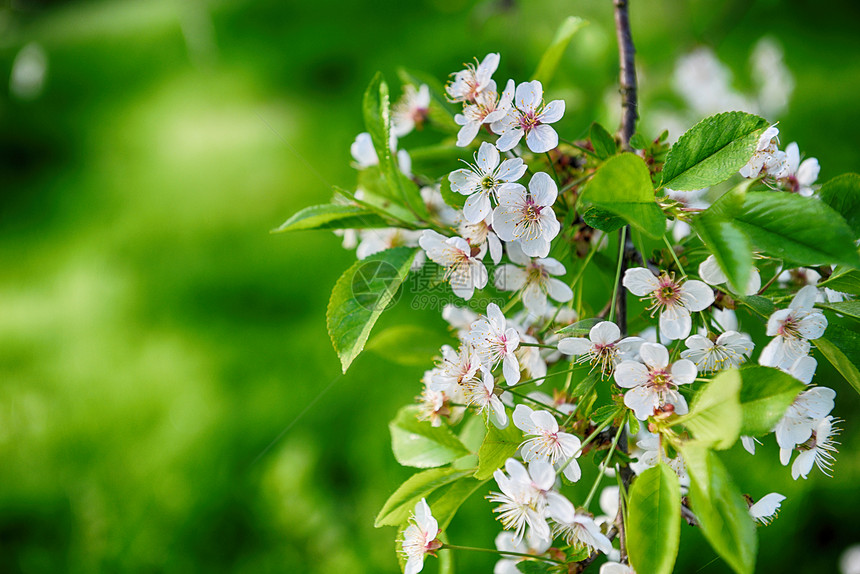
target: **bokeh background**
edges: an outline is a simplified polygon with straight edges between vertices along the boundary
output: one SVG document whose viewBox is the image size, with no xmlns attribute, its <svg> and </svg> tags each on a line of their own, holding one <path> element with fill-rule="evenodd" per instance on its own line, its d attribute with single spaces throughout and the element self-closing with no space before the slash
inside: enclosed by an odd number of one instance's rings
<svg viewBox="0 0 860 574">
<path fill-rule="evenodd" d="M 392 528 L 373 529 L 373 519 L 386 498 L 411 472 L 398 466 L 390 452 L 387 422 L 418 392 L 422 366 L 400 366 L 366 352 L 343 377 L 326 333 L 324 316 L 329 290 L 354 257 L 333 234 L 272 235 L 268 232 L 301 207 L 328 201 L 332 185 L 354 187 L 349 145 L 361 128 L 361 93 L 377 69 L 394 81 L 399 64 L 444 78 L 472 58 L 494 50 L 503 54 L 499 77 L 528 78 L 563 17 L 576 14 L 592 21 L 571 44 L 551 89 L 569 103 L 562 129 L 574 139 L 596 118 L 612 124 L 616 60 L 610 0 L 467 1 L 118 0 L 101 2 L 6 0 L 0 9 L 0 525 L 0 572 L 397 572 Z M 710 46 L 734 72 L 734 88 L 753 89 L 748 56 L 763 35 L 780 45 L 796 85 L 787 108 L 778 118 L 784 143 L 795 140 L 822 164 L 821 180 L 859 168 L 860 70 L 859 9 L 851 1 L 632 1 L 631 13 L 643 87 L 642 115 L 682 106 L 671 85 L 676 58 L 698 46 Z M 808 481 L 793 482 L 770 443 L 753 462 L 737 447 L 725 459 L 757 496 L 776 489 L 789 497 L 777 522 L 760 531 L 760 572 L 835 572 L 842 549 L 859 540 L 860 431 L 857 396 L 835 372 L 823 366 L 819 378 L 839 392 L 835 414 L 847 420 L 833 480 L 814 472 Z M 496 532 L 487 501 L 475 495 L 449 530 L 453 541 L 489 547 Z M 696 531 L 686 528 L 677 572 L 727 572 Z M 412 311 L 402 302 L 380 324 L 419 322 L 446 334 L 437 313 Z M 461 572 L 491 571 L 492 556 L 458 555 Z"/>
</svg>

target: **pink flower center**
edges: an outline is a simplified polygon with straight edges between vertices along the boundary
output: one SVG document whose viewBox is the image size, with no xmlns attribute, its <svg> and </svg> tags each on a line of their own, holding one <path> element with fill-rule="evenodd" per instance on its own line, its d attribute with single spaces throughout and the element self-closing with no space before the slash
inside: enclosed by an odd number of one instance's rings
<svg viewBox="0 0 860 574">
<path fill-rule="evenodd" d="M 521 114 L 519 120 L 519 124 L 525 133 L 527 133 L 535 127 L 541 123 L 540 120 L 533 111 L 529 111 Z"/>
<path fill-rule="evenodd" d="M 799 329 L 799 320 L 792 315 L 789 315 L 777 330 L 777 334 L 788 339 L 795 339 L 802 338 Z"/>
<path fill-rule="evenodd" d="M 649 369 L 649 375 L 648 386 L 658 392 L 669 390 L 674 388 L 675 386 L 672 380 L 671 374 L 662 368 Z"/>
</svg>

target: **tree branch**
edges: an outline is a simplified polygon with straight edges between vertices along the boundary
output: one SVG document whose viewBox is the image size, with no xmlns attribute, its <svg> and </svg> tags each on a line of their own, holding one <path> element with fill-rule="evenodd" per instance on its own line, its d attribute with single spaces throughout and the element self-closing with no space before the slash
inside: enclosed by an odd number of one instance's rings
<svg viewBox="0 0 860 574">
<path fill-rule="evenodd" d="M 634 57 L 635 51 L 630 26 L 628 8 L 628 0 L 614 0 L 614 12 L 616 33 L 619 50 L 619 81 L 621 97 L 622 111 L 620 130 L 621 146 L 624 151 L 631 151 L 630 140 L 635 132 L 638 115 L 637 82 Z M 631 229 L 620 232 L 619 241 L 625 241 L 622 250 L 619 281 L 615 287 L 617 291 L 617 321 L 623 337 L 628 334 L 626 295 L 626 291 L 622 283 L 623 277 L 630 264 L 637 255 L 632 239 Z M 621 563 L 627 564 L 626 534 L 621 501 L 619 501 L 619 510 L 615 523 L 620 543 L 620 555 Z M 634 474 L 627 464 L 619 467 L 623 490 L 627 491 Z M 628 453 L 627 434 L 623 432 L 619 444 L 620 450 Z M 619 497 L 623 497 L 623 492 L 619 492 Z"/>
<path fill-rule="evenodd" d="M 638 116 L 637 81 L 634 59 L 635 51 L 630 28 L 628 9 L 628 0 L 614 0 L 615 11 L 614 9 L 616 33 L 619 50 L 620 76 L 620 90 L 622 101 L 622 114 L 620 132 L 622 148 L 626 151 L 630 151 L 629 140 L 635 132 L 635 127 Z"/>
</svg>

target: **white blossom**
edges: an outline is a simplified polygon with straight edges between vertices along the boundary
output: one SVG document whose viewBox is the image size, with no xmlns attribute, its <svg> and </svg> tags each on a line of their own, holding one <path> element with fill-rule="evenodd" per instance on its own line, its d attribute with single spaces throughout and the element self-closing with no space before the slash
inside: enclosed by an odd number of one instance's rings
<svg viewBox="0 0 860 574">
<path fill-rule="evenodd" d="M 761 441 L 754 437 L 750 436 L 746 436 L 742 435 L 740 438 L 743 448 L 752 455 L 755 455 L 756 444 L 762 444 Z"/>
<path fill-rule="evenodd" d="M 753 519 L 762 524 L 767 525 L 771 523 L 776 517 L 782 502 L 787 497 L 775 492 L 766 495 L 750 506 L 749 513 Z"/>
<path fill-rule="evenodd" d="M 571 520 L 563 521 L 556 521 L 555 535 L 564 538 L 565 542 L 579 548 L 585 547 L 592 552 L 596 550 L 608 555 L 612 551 L 612 546 L 610 541 L 600 530 L 591 515 L 578 510 Z"/>
<path fill-rule="evenodd" d="M 711 285 L 720 285 L 728 282 L 728 278 L 722 271 L 713 255 L 709 255 L 700 265 L 698 269 L 700 278 L 705 282 Z M 752 267 L 750 271 L 750 276 L 744 289 L 743 295 L 755 295 L 761 287 L 761 277 L 757 268 Z"/>
<path fill-rule="evenodd" d="M 792 142 L 787 146 L 785 151 L 786 157 L 783 168 L 780 172 L 775 174 L 778 183 L 788 190 L 807 197 L 812 195 L 814 191 L 812 186 L 817 180 L 820 170 L 819 164 L 817 158 L 807 158 L 801 164 L 800 159 L 799 147 L 796 142 Z"/>
<path fill-rule="evenodd" d="M 528 169 L 520 158 L 513 158 L 500 162 L 500 155 L 498 150 L 491 144 L 483 142 L 475 156 L 475 163 L 466 168 L 453 171 L 449 176 L 452 191 L 468 196 L 463 208 L 463 212 L 467 222 L 473 224 L 485 220 L 492 210 L 491 199 L 498 199 L 497 195 L 501 185 L 519 180 Z"/>
<path fill-rule="evenodd" d="M 480 318 L 472 324 L 468 337 L 470 343 L 478 352 L 484 365 L 493 368 L 501 361 L 503 365 L 503 371 L 506 381 L 510 385 L 516 384 L 520 378 L 520 367 L 515 354 L 520 342 L 520 336 L 514 327 L 506 327 L 506 319 L 496 303 L 489 303 L 486 317 Z"/>
<path fill-rule="evenodd" d="M 489 125 L 504 118 L 512 104 L 514 95 L 514 80 L 509 80 L 501 96 L 498 95 L 495 82 L 491 80 L 486 88 L 477 95 L 472 103 L 465 103 L 461 114 L 455 114 L 454 119 L 456 124 L 462 126 L 458 133 L 456 145 L 460 147 L 466 147 L 474 140 L 483 125 Z"/>
<path fill-rule="evenodd" d="M 778 135 L 779 131 L 774 125 L 766 129 L 760 138 L 755 151 L 749 162 L 740 169 L 740 175 L 746 178 L 755 178 L 762 174 L 767 174 L 774 175 L 780 172 L 783 168 L 786 158 L 786 154 L 778 149 Z"/>
<path fill-rule="evenodd" d="M 517 183 L 507 183 L 500 186 L 498 194 L 499 205 L 493 211 L 493 228 L 501 240 L 509 242 L 517 241 L 525 254 L 534 257 L 545 257 L 549 254 L 550 243 L 560 231 L 560 225 L 551 206 L 555 203 L 558 191 L 556 183 L 549 175 L 543 172 L 538 172 L 530 179 L 528 189 Z"/>
<path fill-rule="evenodd" d="M 787 464 L 792 450 L 795 446 L 806 442 L 810 437 L 817 422 L 827 416 L 834 407 L 835 391 L 826 387 L 812 387 L 800 393 L 789 407 L 774 429 L 777 442 L 780 447 L 780 459 L 783 465 Z"/>
<path fill-rule="evenodd" d="M 670 365 L 668 350 L 662 345 L 651 343 L 643 343 L 638 351 L 642 362 L 630 361 L 623 361 L 616 368 L 614 377 L 617 384 L 623 388 L 630 389 L 624 395 L 624 404 L 633 410 L 637 419 L 644 420 L 653 414 L 655 410 L 671 404 L 674 412 L 679 415 L 687 414 L 688 410 L 686 400 L 677 390 L 677 386 L 694 382 L 697 375 L 696 366 L 689 360 L 683 358 Z"/>
<path fill-rule="evenodd" d="M 413 84 L 407 84 L 404 89 L 404 93 L 400 100 L 391 107 L 391 133 L 398 137 L 403 137 L 417 127 L 420 129 L 427 117 L 431 100 L 429 88 L 426 84 L 422 84 L 417 90 Z"/>
<path fill-rule="evenodd" d="M 498 264 L 502 257 L 503 253 L 502 243 L 498 237 L 492 229 L 492 211 L 485 219 L 473 224 L 467 222 L 465 218 L 461 218 L 458 227 L 458 231 L 463 238 L 467 240 L 472 247 L 482 248 L 485 244 L 489 251 L 491 259 L 494 264 Z"/>
<path fill-rule="evenodd" d="M 465 239 L 458 237 L 448 238 L 432 230 L 424 230 L 418 244 L 425 250 L 429 258 L 446 269 L 444 279 L 450 282 L 454 294 L 468 301 L 473 296 L 475 288 L 482 289 L 487 285 L 488 275 L 486 268 L 481 260 L 486 252 L 480 252 L 473 257 L 471 248 Z"/>
<path fill-rule="evenodd" d="M 577 363 L 588 362 L 600 369 L 604 375 L 609 376 L 613 373 L 615 366 L 623 360 L 634 360 L 644 339 L 637 337 L 627 337 L 622 339 L 620 330 L 616 324 L 608 321 L 603 321 L 595 325 L 590 329 L 588 339 L 580 337 L 570 337 L 562 339 L 558 342 L 558 348 L 563 354 L 578 356 Z"/>
<path fill-rule="evenodd" d="M 469 344 L 465 343 L 460 346 L 459 351 L 455 351 L 452 347 L 445 345 L 441 348 L 442 360 L 435 371 L 429 384 L 430 388 L 449 392 L 479 375 L 481 364 L 480 359 L 477 352 Z"/>
<path fill-rule="evenodd" d="M 491 126 L 493 132 L 501 136 L 495 144 L 501 152 L 513 149 L 525 135 L 527 147 L 534 153 L 545 153 L 558 146 L 558 135 L 554 129 L 548 125 L 561 120 L 565 110 L 565 101 L 555 100 L 544 106 L 543 101 L 543 88 L 540 81 L 523 82 L 517 86 L 513 105 L 502 119 L 494 122 Z"/>
<path fill-rule="evenodd" d="M 800 446 L 801 453 L 797 457 L 792 465 L 791 473 L 795 480 L 801 476 L 806 479 L 813 466 L 817 466 L 826 476 L 832 477 L 832 465 L 835 460 L 833 453 L 837 452 L 836 445 L 840 444 L 832 439 L 839 434 L 840 430 L 832 425 L 836 422 L 830 415 L 817 422 L 809 440 Z"/>
<path fill-rule="evenodd" d="M 640 297 L 648 297 L 652 300 L 649 309 L 652 313 L 659 312 L 660 334 L 670 340 L 686 338 L 690 332 L 692 324 L 690 313 L 704 310 L 714 302 L 714 295 L 712 289 L 702 281 L 681 279 L 675 280 L 674 275 L 663 273 L 658 279 L 646 267 L 630 268 L 625 273 L 622 283 L 633 294 Z"/>
<path fill-rule="evenodd" d="M 513 421 L 516 427 L 523 431 L 527 438 L 520 446 L 524 462 L 543 461 L 557 467 L 566 465 L 563 472 L 566 478 L 572 482 L 578 481 L 581 476 L 581 471 L 576 459 L 580 455 L 581 443 L 580 439 L 574 435 L 559 430 L 557 419 L 549 411 L 543 410 L 536 411 L 523 404 L 518 404 L 513 414 Z"/>
<path fill-rule="evenodd" d="M 505 407 L 500 398 L 495 393 L 495 381 L 494 377 L 489 369 L 482 367 L 481 372 L 482 376 L 466 380 L 462 383 L 467 406 L 475 406 L 481 414 L 485 413 L 489 419 L 497 428 L 502 429 L 506 428 L 508 424 L 508 419 Z"/>
<path fill-rule="evenodd" d="M 817 289 L 812 286 L 806 286 L 799 291 L 792 300 L 788 308 L 775 311 L 768 320 L 766 334 L 774 338 L 763 350 L 759 361 L 762 365 L 788 368 L 799 358 L 808 354 L 810 347 L 809 340 L 817 339 L 822 336 L 828 324 L 827 320 L 821 311 L 813 308 L 817 294 Z"/>
<path fill-rule="evenodd" d="M 423 569 L 425 555 L 435 555 L 435 551 L 442 547 L 442 543 L 436 538 L 439 532 L 438 523 L 432 515 L 426 500 L 422 498 L 416 505 L 414 512 L 410 517 L 410 524 L 405 530 L 400 552 L 406 557 L 405 574 L 416 574 Z"/>
<path fill-rule="evenodd" d="M 541 539 L 552 540 L 552 534 L 547 520 L 548 516 L 557 522 L 573 520 L 575 513 L 573 505 L 564 497 L 554 490 L 556 479 L 555 471 L 549 463 L 539 461 L 529 464 L 528 470 L 517 459 L 509 458 L 505 464 L 506 475 L 502 470 L 495 470 L 494 477 L 501 492 L 491 492 L 487 499 L 500 505 L 492 510 L 499 514 L 498 519 L 506 530 L 514 530 L 516 543 L 521 540 L 527 526 L 533 530 L 535 535 Z"/>
<path fill-rule="evenodd" d="M 599 574 L 637 574 L 630 566 L 616 562 L 607 562 L 600 566 Z"/>
<path fill-rule="evenodd" d="M 453 79 L 446 87 L 447 95 L 452 102 L 473 102 L 484 91 L 492 86 L 492 77 L 499 65 L 500 57 L 499 53 L 489 53 L 477 67 L 470 63 L 465 65 L 465 69 L 455 73 Z"/>
<path fill-rule="evenodd" d="M 719 335 L 714 342 L 707 337 L 700 335 L 693 335 L 686 339 L 685 343 L 688 349 L 681 352 L 681 358 L 693 361 L 699 372 L 708 373 L 737 367 L 746 362 L 753 352 L 754 344 L 748 334 L 735 331 L 727 331 Z"/>
<path fill-rule="evenodd" d="M 422 232 L 417 230 L 409 230 L 398 228 L 381 228 L 379 229 L 366 229 L 358 231 L 359 242 L 355 252 L 358 259 L 364 259 L 374 254 L 396 247 L 405 246 L 417 248 Z M 425 262 L 425 252 L 418 252 L 411 268 L 415 270 L 420 268 Z"/>
<path fill-rule="evenodd" d="M 542 316 L 546 309 L 548 295 L 558 302 L 563 303 L 571 300 L 573 296 L 571 288 L 564 282 L 553 276 L 564 276 L 566 271 L 563 265 L 554 258 L 542 258 L 532 259 L 524 253 L 519 244 L 509 242 L 507 250 L 508 257 L 515 264 L 506 264 L 498 268 L 495 275 L 495 286 L 499 289 L 505 291 L 518 291 L 523 290 L 522 299 L 525 306 L 530 312 Z"/>
</svg>

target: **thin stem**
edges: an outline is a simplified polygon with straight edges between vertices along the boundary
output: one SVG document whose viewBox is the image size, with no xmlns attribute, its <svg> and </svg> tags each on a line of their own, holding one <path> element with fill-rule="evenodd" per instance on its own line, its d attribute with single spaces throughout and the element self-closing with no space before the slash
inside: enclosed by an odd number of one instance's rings
<svg viewBox="0 0 860 574">
<path fill-rule="evenodd" d="M 777 280 L 783 269 L 783 265 L 781 263 L 776 271 L 774 275 L 756 294 L 761 295 Z M 821 283 L 818 284 L 821 285 Z"/>
<path fill-rule="evenodd" d="M 554 372 L 544 376 L 534 378 L 519 382 L 506 388 L 508 390 L 519 387 L 539 381 L 547 379 L 551 377 L 563 374 L 569 374 L 577 369 L 573 368 L 568 370 Z"/>
<path fill-rule="evenodd" d="M 561 185 L 560 182 L 556 168 L 552 159 L 549 153 L 550 152 L 545 152 L 546 157 L 553 174 L 555 180 L 558 185 Z"/>
<path fill-rule="evenodd" d="M 459 550 L 472 551 L 496 554 L 523 557 L 541 560 L 558 564 L 563 564 L 564 562 L 551 558 L 524 553 L 484 548 L 471 547 L 448 544 L 447 543 L 438 549 L 442 550 L 446 549 L 451 550 Z"/>
<path fill-rule="evenodd" d="M 559 195 L 560 195 L 572 188 L 586 181 L 592 177 L 594 173 L 590 173 L 567 184 L 559 190 Z"/>
<path fill-rule="evenodd" d="M 541 406 L 555 413 L 560 416 L 565 416 L 565 414 L 559 410 L 536 399 L 535 399 L 517 391 L 514 391 L 509 388 L 504 388 L 502 392 L 509 392 L 513 395 Z"/>
<path fill-rule="evenodd" d="M 686 276 L 686 273 L 678 258 L 676 253 L 673 247 L 669 241 L 666 235 L 664 233 L 663 239 L 668 249 L 671 254 L 674 261 L 682 275 L 682 276 Z"/>
<path fill-rule="evenodd" d="M 583 505 L 586 510 L 587 510 L 605 473 L 606 469 L 606 465 L 611 459 L 624 428 L 622 423 L 619 427 L 613 440 L 609 451 L 602 465 L 601 465 L 599 473 Z"/>
<path fill-rule="evenodd" d="M 618 298 L 619 292 L 624 287 L 620 284 L 621 276 L 621 272 L 625 259 L 625 250 L 627 226 L 622 228 L 619 243 L 619 250 L 618 263 L 614 283 L 618 287 L 613 290 L 611 306 L 608 320 L 613 321 L 615 314 L 617 298 Z"/>
<path fill-rule="evenodd" d="M 523 347 L 532 347 L 552 349 L 557 349 L 557 346 L 536 343 L 522 342 L 522 341 L 518 344 Z"/>
<path fill-rule="evenodd" d="M 522 296 L 522 290 L 516 293 L 514 297 L 512 297 L 502 310 L 502 313 L 505 314 L 519 301 Z"/>
</svg>

